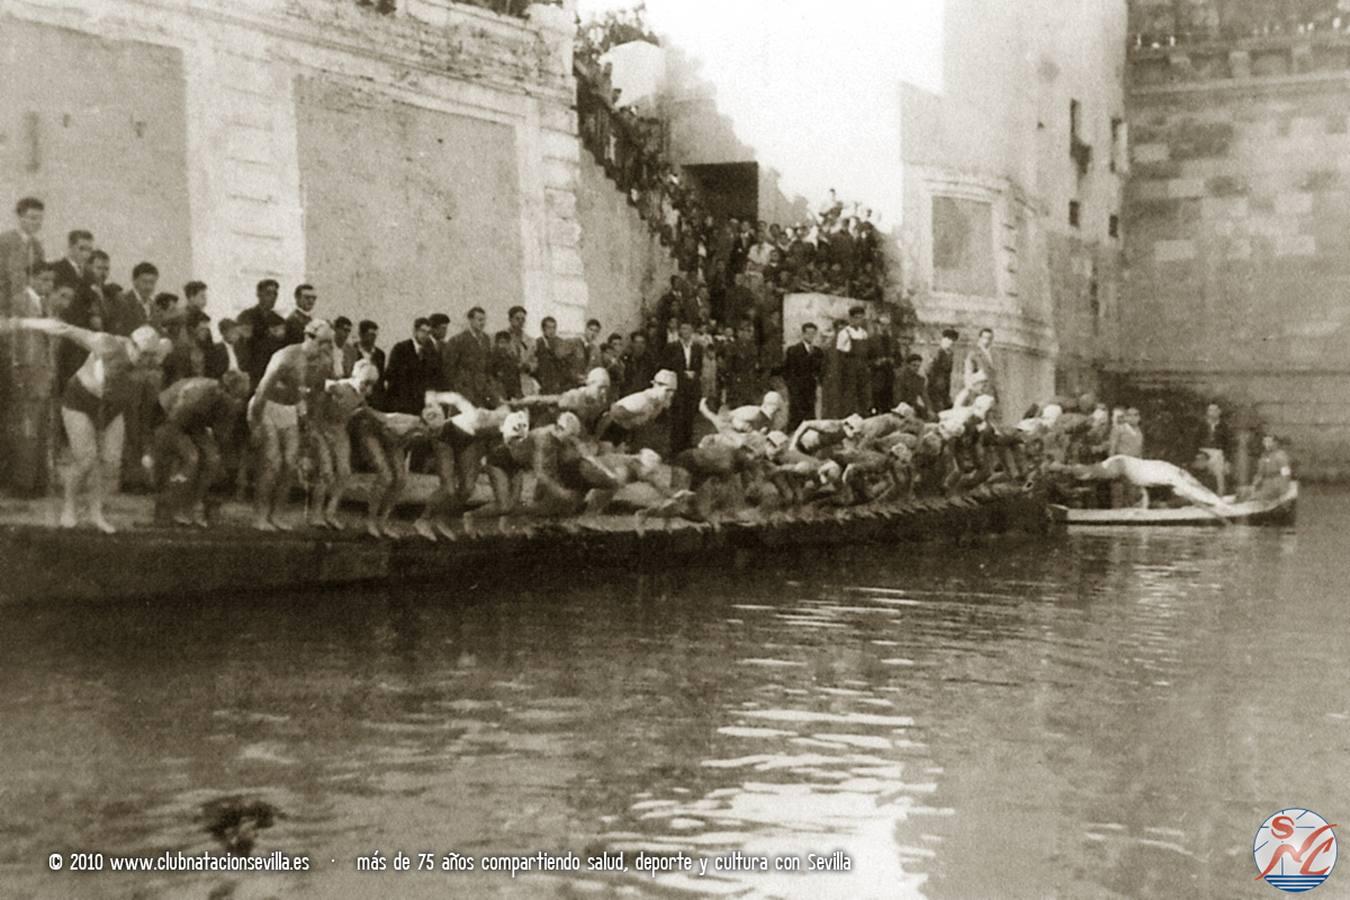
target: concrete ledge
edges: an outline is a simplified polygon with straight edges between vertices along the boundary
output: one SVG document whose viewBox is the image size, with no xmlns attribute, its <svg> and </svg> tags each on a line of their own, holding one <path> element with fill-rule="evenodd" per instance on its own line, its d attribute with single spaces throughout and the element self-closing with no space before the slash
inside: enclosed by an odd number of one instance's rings
<svg viewBox="0 0 1350 900">
<path fill-rule="evenodd" d="M 663 568 L 724 563 L 751 553 L 789 552 L 801 547 L 896 543 L 923 540 L 959 540 L 979 535 L 1017 534 L 1044 535 L 1051 527 L 1043 492 L 1010 486 L 980 488 L 964 497 L 830 511 L 806 511 L 794 516 L 774 514 L 752 523 L 729 523 L 717 528 L 678 521 L 667 528 L 655 521 L 640 535 L 630 517 L 605 517 L 584 531 L 576 524 L 538 522 L 533 533 L 486 534 L 432 543 L 416 538 L 376 540 L 349 534 L 263 534 L 230 526 L 210 530 L 147 528 L 105 536 L 89 530 L 68 531 L 35 525 L 0 526 L 0 554 L 7 576 L 0 588 L 0 603 L 109 600 L 181 595 L 186 601 L 208 592 L 244 593 L 360 584 L 438 581 L 454 586 L 494 575 L 549 577 L 559 571 L 574 579 L 589 570 Z"/>
</svg>

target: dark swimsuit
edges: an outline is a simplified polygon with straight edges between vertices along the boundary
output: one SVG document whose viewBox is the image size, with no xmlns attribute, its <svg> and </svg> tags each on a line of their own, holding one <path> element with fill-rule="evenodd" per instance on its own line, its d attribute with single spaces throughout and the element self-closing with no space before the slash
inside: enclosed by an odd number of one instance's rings
<svg viewBox="0 0 1350 900">
<path fill-rule="evenodd" d="M 118 351 L 103 358 L 105 367 L 104 390 L 101 397 L 92 393 L 79 378 L 78 372 L 71 376 L 67 382 L 62 397 L 62 407 L 86 415 L 98 430 L 103 430 L 131 405 L 135 387 L 130 377 L 133 363 L 125 347 L 119 343 Z"/>
</svg>

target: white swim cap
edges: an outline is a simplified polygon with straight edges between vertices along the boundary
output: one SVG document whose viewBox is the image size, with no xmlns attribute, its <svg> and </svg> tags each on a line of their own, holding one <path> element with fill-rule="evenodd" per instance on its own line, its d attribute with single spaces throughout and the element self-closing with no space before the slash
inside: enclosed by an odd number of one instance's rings
<svg viewBox="0 0 1350 900">
<path fill-rule="evenodd" d="M 144 353 L 158 352 L 160 336 L 158 331 L 152 326 L 147 324 L 136 327 L 129 337 L 139 352 Z"/>
<path fill-rule="evenodd" d="M 433 403 L 424 407 L 420 417 L 423 423 L 434 429 L 438 429 L 444 426 L 446 420 L 446 416 L 444 411 L 440 405 Z"/>
<path fill-rule="evenodd" d="M 564 412 L 559 415 L 555 426 L 559 433 L 566 437 L 575 437 L 581 434 L 582 428 L 579 418 L 573 412 Z"/>
<path fill-rule="evenodd" d="M 915 409 L 909 404 L 905 402 L 900 402 L 892 411 L 893 413 L 905 418 L 913 417 L 915 414 Z"/>
<path fill-rule="evenodd" d="M 1057 404 L 1049 404 L 1042 410 L 1041 419 L 1048 425 L 1053 425 L 1063 413 L 1062 407 Z"/>
<path fill-rule="evenodd" d="M 379 372 L 378 368 L 374 363 L 367 359 L 359 359 L 353 366 L 351 377 L 359 384 L 372 384 L 379 380 Z"/>
<path fill-rule="evenodd" d="M 678 388 L 678 377 L 675 372 L 671 370 L 664 369 L 657 372 L 652 381 L 652 386 L 662 387 L 673 391 Z"/>
<path fill-rule="evenodd" d="M 325 320 L 321 319 L 311 319 L 305 327 L 304 332 L 305 337 L 311 337 L 319 342 L 330 341 L 334 340 L 334 332 L 331 325 Z"/>
<path fill-rule="evenodd" d="M 529 432 L 529 414 L 524 411 L 516 411 L 507 415 L 500 427 L 500 432 L 504 441 L 509 443 L 523 439 Z"/>
<path fill-rule="evenodd" d="M 608 388 L 611 384 L 610 376 L 607 370 L 602 367 L 593 368 L 587 373 L 586 380 L 586 387 L 601 387 Z"/>
<path fill-rule="evenodd" d="M 637 456 L 639 466 L 643 472 L 649 472 L 659 467 L 662 463 L 662 459 L 659 453 L 649 448 L 644 448 L 638 451 Z"/>
<path fill-rule="evenodd" d="M 783 399 L 781 395 L 774 391 L 769 391 L 764 395 L 761 405 L 763 409 L 771 414 L 780 409 L 783 405 Z"/>
<path fill-rule="evenodd" d="M 985 418 L 997 401 L 992 395 L 983 394 L 975 398 L 972 407 L 979 418 Z"/>
<path fill-rule="evenodd" d="M 856 434 L 862 427 L 864 420 L 862 416 L 856 413 L 847 417 L 844 421 L 844 426 L 845 434 L 851 436 Z"/>
</svg>

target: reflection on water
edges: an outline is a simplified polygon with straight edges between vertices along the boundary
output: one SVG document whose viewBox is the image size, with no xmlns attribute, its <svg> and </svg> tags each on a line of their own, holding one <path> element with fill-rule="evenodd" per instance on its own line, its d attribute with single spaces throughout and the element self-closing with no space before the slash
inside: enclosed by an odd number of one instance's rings
<svg viewBox="0 0 1350 900">
<path fill-rule="evenodd" d="M 6 896 L 549 896 L 723 895 L 766 897 L 1248 896 L 1252 889 L 1251 835 L 1267 814 L 1286 805 L 1309 805 L 1335 822 L 1350 814 L 1350 794 L 1341 775 L 1350 738 L 1350 690 L 1340 666 L 1350 647 L 1344 592 L 1350 495 L 1326 491 L 1307 497 L 1298 534 L 1239 529 L 1076 533 L 1054 545 L 901 548 L 778 560 L 755 571 L 619 578 L 562 590 L 461 587 L 411 592 L 11 609 L 0 637 L 0 886 Z M 218 850 L 201 819 L 203 803 L 236 794 L 263 799 L 279 811 L 253 852 L 309 853 L 316 869 L 306 875 L 50 875 L 47 853 L 69 849 L 121 854 Z M 630 872 L 518 877 L 477 872 L 356 874 L 356 856 L 397 851 L 472 854 L 625 851 Z M 721 872 L 644 876 L 630 869 L 638 852 L 806 857 L 838 850 L 852 863 L 848 873 Z"/>
</svg>

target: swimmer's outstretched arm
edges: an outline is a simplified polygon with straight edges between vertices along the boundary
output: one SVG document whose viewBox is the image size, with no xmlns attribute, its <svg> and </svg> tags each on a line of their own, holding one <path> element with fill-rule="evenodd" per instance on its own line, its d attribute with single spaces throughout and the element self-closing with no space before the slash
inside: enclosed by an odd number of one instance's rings
<svg viewBox="0 0 1350 900">
<path fill-rule="evenodd" d="M 555 395 L 532 395 L 507 401 L 507 405 L 513 409 L 522 409 L 544 407 L 555 407 L 560 405 L 564 395 L 559 394 Z"/>
<path fill-rule="evenodd" d="M 16 317 L 6 319 L 0 317 L 0 333 L 16 330 L 32 331 L 71 340 L 93 353 L 105 354 L 115 347 L 120 338 L 110 335 L 78 327 L 57 319 Z"/>
<path fill-rule="evenodd" d="M 713 412 L 708 402 L 706 397 L 700 399 L 699 409 L 700 413 L 712 424 L 717 431 L 719 435 L 730 436 L 738 434 L 730 422 L 724 420 L 719 414 Z"/>
<path fill-rule="evenodd" d="M 463 412 L 477 411 L 477 407 L 461 394 L 453 391 L 427 391 L 424 400 L 424 406 L 439 405 L 456 406 Z"/>
</svg>

